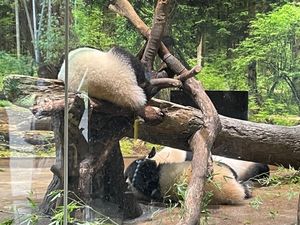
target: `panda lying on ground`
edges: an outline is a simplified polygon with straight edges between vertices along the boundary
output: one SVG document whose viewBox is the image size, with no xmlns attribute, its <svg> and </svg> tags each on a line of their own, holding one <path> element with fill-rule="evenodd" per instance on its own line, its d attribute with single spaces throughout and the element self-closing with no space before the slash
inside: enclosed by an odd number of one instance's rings
<svg viewBox="0 0 300 225">
<path fill-rule="evenodd" d="M 220 162 L 229 166 L 234 170 L 237 176 L 237 180 L 243 182 L 256 179 L 260 179 L 269 175 L 269 169 L 268 165 L 260 163 L 253 162 L 241 160 L 214 155 L 212 155 L 213 161 Z M 186 161 L 191 161 L 193 156 L 192 152 L 184 151 L 179 149 L 168 147 L 164 147 L 160 152 L 156 152 L 154 147 L 149 154 L 151 159 L 156 161 L 158 164 L 165 163 L 178 163 Z"/>
<path fill-rule="evenodd" d="M 125 172 L 125 177 L 129 187 L 136 197 L 141 200 L 167 201 L 170 200 L 176 203 L 180 198 L 176 189 L 176 184 L 189 183 L 191 175 L 191 161 L 192 157 L 191 153 L 177 149 L 166 147 L 157 153 L 153 149 L 147 157 L 136 160 L 129 165 Z M 247 180 L 263 173 L 268 173 L 268 167 L 262 164 L 258 164 L 244 161 L 248 170 L 236 168 L 236 170 L 231 169 L 232 164 L 229 165 L 221 161 L 216 160 L 213 164 L 213 176 L 205 183 L 204 191 L 212 193 L 212 198 L 210 204 L 242 204 L 245 199 L 251 197 L 251 191 Z M 264 171 L 261 169 L 257 169 L 257 167 L 266 169 Z M 223 161 L 227 158 L 222 157 Z M 234 164 L 234 161 L 229 162 Z"/>
</svg>

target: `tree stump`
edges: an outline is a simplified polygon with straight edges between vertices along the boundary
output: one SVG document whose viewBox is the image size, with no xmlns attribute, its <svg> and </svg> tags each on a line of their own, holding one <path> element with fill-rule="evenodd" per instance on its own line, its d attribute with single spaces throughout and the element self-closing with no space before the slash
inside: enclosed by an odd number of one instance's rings
<svg viewBox="0 0 300 225">
<path fill-rule="evenodd" d="M 78 96 L 76 96 L 69 110 L 68 159 L 69 176 L 68 179 L 70 195 L 74 198 L 77 196 L 86 204 L 102 214 L 120 222 L 125 219 L 138 217 L 142 212 L 138 205 L 134 202 L 125 194 L 126 184 L 123 176 L 124 166 L 123 160 L 119 145 L 119 141 L 124 135 L 131 125 L 133 121 L 129 117 L 123 116 L 116 116 L 94 111 L 88 102 L 88 108 L 85 108 L 84 99 Z M 40 208 L 43 213 L 49 214 L 55 205 L 50 202 L 49 195 L 52 191 L 63 188 L 63 150 L 64 142 L 63 121 L 64 117 L 62 111 L 58 111 L 52 117 L 57 151 L 55 164 L 51 169 L 54 174 L 53 180 L 49 186 L 43 202 Z M 94 218 L 93 212 L 86 208 L 81 214 L 77 212 L 77 218 L 80 214 L 82 220 L 90 220 Z M 85 127 L 79 127 L 83 121 Z"/>
</svg>

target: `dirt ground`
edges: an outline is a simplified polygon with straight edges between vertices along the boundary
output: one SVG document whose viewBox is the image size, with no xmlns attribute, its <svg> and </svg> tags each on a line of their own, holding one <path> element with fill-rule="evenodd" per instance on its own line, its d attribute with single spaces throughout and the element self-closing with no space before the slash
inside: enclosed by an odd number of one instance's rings
<svg viewBox="0 0 300 225">
<path fill-rule="evenodd" d="M 244 205 L 236 206 L 209 206 L 208 211 L 202 218 L 207 218 L 207 224 L 212 225 L 232 225 L 239 224 L 246 225 L 250 224 L 261 225 L 289 225 L 296 224 L 297 216 L 298 198 L 300 190 L 300 184 L 296 185 L 282 185 L 275 187 L 266 187 L 254 188 L 253 193 L 254 197 L 246 201 Z M 52 178 L 52 174 L 49 169 L 50 162 L 38 164 L 38 168 L 30 169 L 30 162 L 26 168 L 18 168 L 15 163 L 19 161 L 9 163 L 15 167 L 11 169 L 0 162 L 0 225 L 6 219 L 14 217 L 14 218 L 23 213 L 30 213 L 32 209 L 29 207 L 27 197 L 31 196 L 34 201 L 41 202 L 48 185 Z M 147 209 L 145 215 L 135 220 L 130 221 L 126 221 L 126 224 L 135 224 L 148 225 L 153 224 L 172 225 L 179 221 L 182 211 L 178 208 L 165 208 L 165 209 L 149 206 L 143 206 Z"/>
<path fill-rule="evenodd" d="M 202 224 L 215 225 L 283 225 L 297 225 L 297 216 L 298 194 L 289 199 L 289 193 L 291 193 L 291 187 L 295 191 L 300 191 L 300 187 L 286 185 L 282 185 L 277 187 L 263 187 L 254 189 L 254 197 L 246 201 L 245 205 L 233 206 L 209 206 L 208 208 L 209 214 L 202 214 Z M 182 212 L 180 208 L 158 209 L 154 208 L 152 216 L 148 215 L 143 218 L 137 219 L 134 221 L 130 221 L 129 224 L 150 225 L 156 224 L 163 225 L 172 225 L 177 223 L 180 219 Z M 253 204 L 257 201 L 262 203 L 257 205 Z"/>
</svg>

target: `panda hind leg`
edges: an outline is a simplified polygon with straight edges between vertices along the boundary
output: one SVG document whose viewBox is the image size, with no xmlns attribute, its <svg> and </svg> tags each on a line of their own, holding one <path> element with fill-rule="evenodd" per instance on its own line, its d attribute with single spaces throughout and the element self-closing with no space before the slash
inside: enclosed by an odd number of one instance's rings
<svg viewBox="0 0 300 225">
<path fill-rule="evenodd" d="M 246 182 L 242 183 L 236 180 L 231 168 L 230 169 L 227 165 L 214 163 L 214 174 L 211 180 L 206 183 L 205 188 L 205 192 L 211 192 L 213 196 L 210 204 L 227 204 L 232 205 L 243 204 L 246 199 L 251 197 L 251 184 Z"/>
</svg>

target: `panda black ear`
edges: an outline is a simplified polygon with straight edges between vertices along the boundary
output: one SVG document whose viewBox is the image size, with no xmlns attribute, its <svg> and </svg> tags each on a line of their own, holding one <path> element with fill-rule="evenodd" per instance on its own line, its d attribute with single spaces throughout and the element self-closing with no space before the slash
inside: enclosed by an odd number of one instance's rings
<svg viewBox="0 0 300 225">
<path fill-rule="evenodd" d="M 153 146 L 149 154 L 148 153 L 148 157 L 149 159 L 154 157 L 156 153 L 156 148 L 154 147 Z"/>
</svg>

